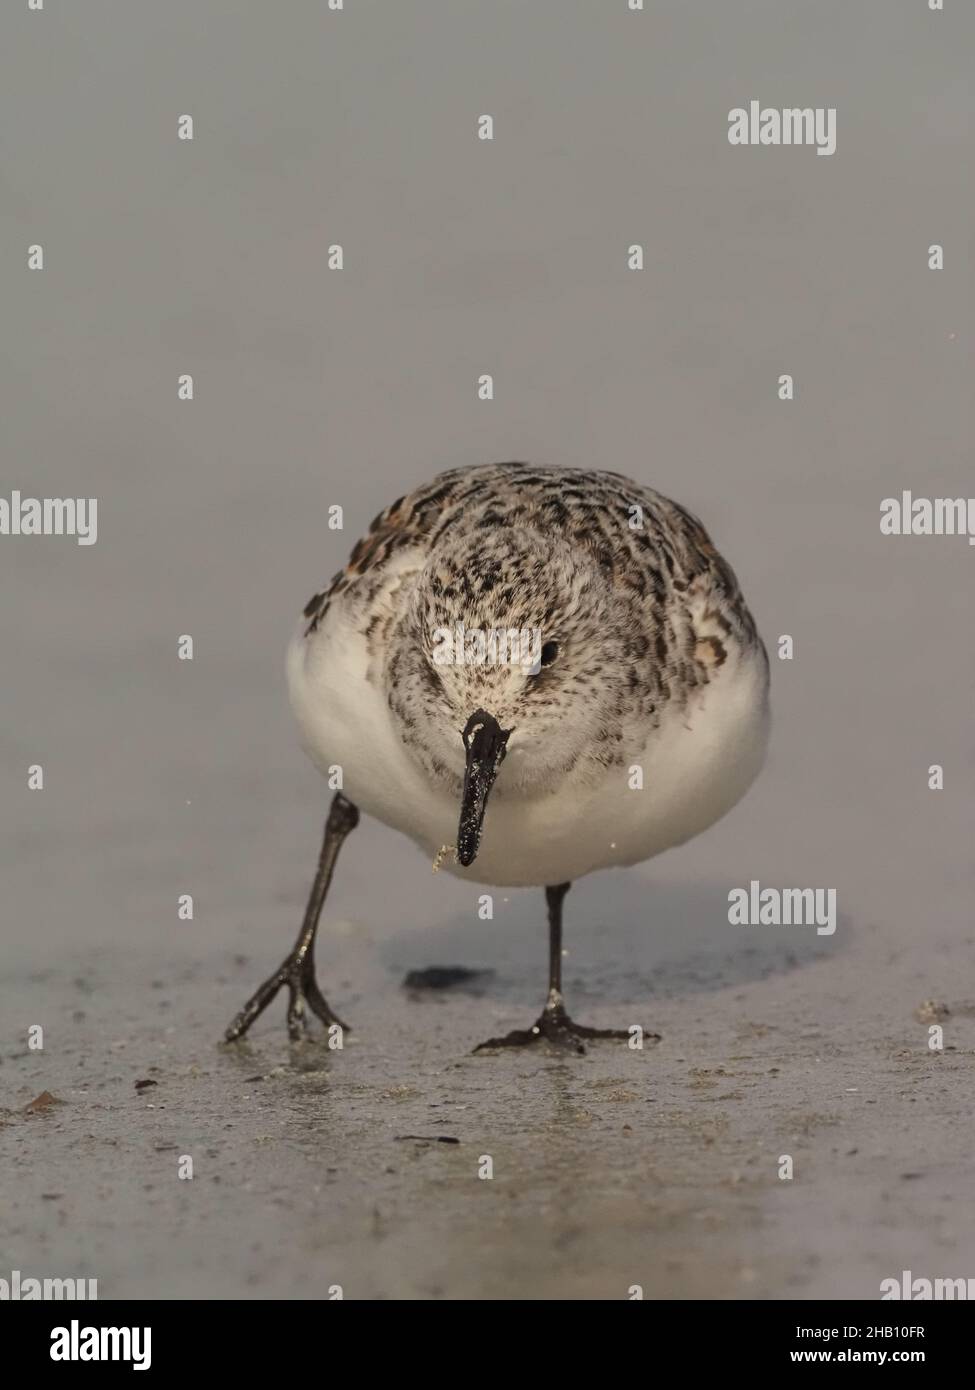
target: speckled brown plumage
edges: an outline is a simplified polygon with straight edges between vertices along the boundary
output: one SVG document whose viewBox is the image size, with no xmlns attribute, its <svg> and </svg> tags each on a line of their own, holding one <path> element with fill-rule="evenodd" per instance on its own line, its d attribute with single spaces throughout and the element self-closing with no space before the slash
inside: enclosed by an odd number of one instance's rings
<svg viewBox="0 0 975 1390">
<path fill-rule="evenodd" d="M 634 688 L 640 689 L 646 709 L 708 681 L 726 659 L 728 637 L 746 646 L 761 643 L 732 569 L 716 550 L 701 522 L 679 504 L 614 472 L 541 467 L 512 462 L 449 470 L 397 500 L 374 518 L 366 535 L 357 542 L 345 567 L 305 605 L 306 635 L 314 633 L 339 595 L 353 609 L 367 610 L 391 560 L 409 551 L 417 555 L 416 573 L 447 539 L 454 552 L 466 537 L 470 540 L 470 567 L 431 585 L 434 596 L 446 600 L 427 617 L 429 628 L 457 620 L 458 608 L 470 627 L 483 620 L 486 600 L 496 610 L 545 628 L 555 615 L 532 608 L 529 596 L 536 585 L 531 569 L 533 559 L 502 539 L 521 529 L 556 536 L 591 558 L 618 591 L 636 622 L 619 655 L 632 667 Z M 372 615 L 370 636 L 380 641 L 388 636 L 389 612 Z"/>
</svg>

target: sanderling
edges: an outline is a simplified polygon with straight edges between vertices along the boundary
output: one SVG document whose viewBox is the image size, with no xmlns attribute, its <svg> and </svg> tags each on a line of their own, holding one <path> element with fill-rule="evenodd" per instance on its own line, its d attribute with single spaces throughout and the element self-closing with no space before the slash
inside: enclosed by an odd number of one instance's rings
<svg viewBox="0 0 975 1390">
<path fill-rule="evenodd" d="M 598 869 L 642 862 L 706 829 L 740 800 L 762 766 L 768 734 L 768 664 L 765 648 L 731 569 L 696 518 L 677 503 L 618 474 L 506 463 L 448 470 L 379 514 L 341 572 L 308 602 L 287 659 L 290 698 L 309 755 L 325 774 L 341 768 L 343 781 L 329 811 L 317 872 L 299 937 L 291 954 L 245 1005 L 225 1033 L 228 1041 L 241 1037 L 282 986 L 288 988 L 288 1036 L 303 1035 L 306 1005 L 327 1025 L 340 1024 L 316 983 L 313 955 L 316 928 L 340 847 L 362 810 L 409 836 L 445 870 L 487 885 L 545 887 L 548 908 L 550 963 L 548 999 L 536 1024 L 480 1046 L 514 1046 L 544 1039 L 582 1051 L 584 1037 L 629 1037 L 629 1031 L 586 1029 L 570 1020 L 561 994 L 562 905 L 571 880 Z"/>
</svg>

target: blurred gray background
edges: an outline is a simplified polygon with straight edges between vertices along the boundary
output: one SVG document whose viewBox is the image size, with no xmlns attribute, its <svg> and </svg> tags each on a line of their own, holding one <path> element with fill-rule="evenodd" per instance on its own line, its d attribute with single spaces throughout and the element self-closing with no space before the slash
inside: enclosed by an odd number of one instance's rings
<svg viewBox="0 0 975 1390">
<path fill-rule="evenodd" d="M 2 982 L 0 988 L 0 1273 L 98 1276 L 101 1296 L 320 1296 L 337 1281 L 350 1297 L 624 1297 L 635 1282 L 650 1296 L 874 1298 L 886 1275 L 975 1276 L 973 1213 L 956 1205 L 970 1179 L 973 1046 L 971 549 L 962 538 L 882 538 L 878 505 L 886 495 L 967 496 L 971 489 L 972 7 L 955 0 L 933 14 L 921 0 L 648 0 L 641 14 L 621 0 L 352 0 L 240 5 L 229 0 L 51 0 L 33 14 L 22 0 L 0 16 L 0 494 L 98 497 L 99 542 L 0 536 Z M 507 893 L 490 924 L 477 921 L 473 887 L 438 875 L 408 842 L 372 823 L 349 840 L 326 911 L 318 957 L 326 993 L 357 1028 L 344 1054 L 288 1053 L 280 1002 L 236 1054 L 215 1047 L 228 1017 L 291 945 L 316 855 L 328 791 L 299 751 L 283 685 L 283 651 L 298 611 L 383 505 L 442 468 L 503 458 L 623 471 L 696 510 L 736 569 L 773 657 L 774 739 L 768 768 L 746 802 L 703 838 L 649 865 L 580 882 L 569 899 L 567 985 L 578 1017 L 660 1027 L 664 1042 L 640 1055 L 467 1057 L 481 1036 L 529 1021 L 542 993 L 545 950 L 541 894 Z M 750 881 L 838 889 L 838 933 L 728 927 L 727 891 Z M 765 106 L 836 106 L 838 149 L 730 147 L 727 112 L 755 98 Z M 495 970 L 479 999 L 410 1000 L 398 986 L 406 968 L 446 962 Z M 945 1054 L 927 1051 L 926 999 L 948 1005 Z M 442 1123 L 459 1146 L 399 1140 Z M 38 1114 L 22 1108 L 45 1089 L 62 1103 Z M 175 1181 L 180 1153 L 195 1155 L 194 1183 Z M 496 1157 L 494 1182 L 475 1179 L 479 1154 Z M 178 894 L 194 894 L 195 920 L 177 921 Z M 476 399 L 479 373 L 495 376 L 495 401 Z M 797 1157 L 794 1183 L 775 1176 L 783 1152 Z M 345 507 L 345 532 L 327 530 L 328 505 Z M 30 244 L 44 245 L 44 272 L 25 269 Z M 929 764 L 945 765 L 945 790 L 927 790 Z M 779 374 L 795 376 L 796 400 L 777 399 Z M 481 113 L 495 117 L 494 142 L 475 138 Z M 32 1023 L 45 1026 L 44 1052 L 25 1048 Z M 195 400 L 177 400 L 179 374 L 194 375 Z M 44 765 L 44 791 L 26 789 L 30 763 Z M 945 270 L 926 268 L 932 242 L 945 245 Z M 791 664 L 773 655 L 784 632 L 797 646 Z M 182 633 L 194 636 L 195 661 L 176 660 Z M 625 266 L 633 242 L 646 248 L 642 273 Z M 325 267 L 334 242 L 344 246 L 345 270 Z M 176 139 L 181 114 L 193 115 L 195 139 Z"/>
</svg>

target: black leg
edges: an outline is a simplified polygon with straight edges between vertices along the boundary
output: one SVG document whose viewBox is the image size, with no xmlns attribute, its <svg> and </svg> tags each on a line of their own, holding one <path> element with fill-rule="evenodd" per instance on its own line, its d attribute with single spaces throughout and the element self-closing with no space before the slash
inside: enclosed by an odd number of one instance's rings
<svg viewBox="0 0 975 1390">
<path fill-rule="evenodd" d="M 549 931 L 549 993 L 546 1008 L 554 1010 L 560 1008 L 564 1010 L 562 991 L 562 912 L 564 899 L 572 884 L 566 883 L 545 889 Z"/>
<path fill-rule="evenodd" d="M 266 980 L 245 1004 L 225 1032 L 224 1040 L 229 1043 L 242 1037 L 283 986 L 287 988 L 289 998 L 287 1021 L 289 1039 L 298 1041 L 306 1030 L 305 1008 L 306 1004 L 326 1027 L 336 1023 L 346 1031 L 347 1027 L 332 1011 L 316 982 L 314 963 L 314 944 L 321 911 L 329 888 L 339 851 L 348 834 L 359 822 L 359 810 L 340 793 L 336 793 L 327 818 L 318 866 L 299 935 L 292 951 L 275 973 Z"/>
<path fill-rule="evenodd" d="M 567 882 L 546 888 L 549 932 L 549 986 L 548 997 L 543 1012 L 530 1029 L 513 1031 L 502 1037 L 492 1038 L 475 1048 L 475 1052 L 495 1048 L 528 1046 L 543 1039 L 560 1047 L 569 1049 L 579 1054 L 585 1054 L 584 1039 L 611 1039 L 628 1040 L 631 1036 L 629 1030 L 595 1029 L 576 1024 L 566 1012 L 562 991 L 562 918 L 563 902 L 571 884 Z M 658 1040 L 659 1035 L 643 1033 L 644 1039 Z"/>
</svg>

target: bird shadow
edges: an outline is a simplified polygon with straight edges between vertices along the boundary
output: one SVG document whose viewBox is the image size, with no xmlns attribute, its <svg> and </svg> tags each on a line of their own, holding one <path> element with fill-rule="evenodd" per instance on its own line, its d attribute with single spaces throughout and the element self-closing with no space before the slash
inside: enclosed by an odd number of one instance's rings
<svg viewBox="0 0 975 1390">
<path fill-rule="evenodd" d="M 639 874 L 618 871 L 593 875 L 573 886 L 564 906 L 564 985 L 570 994 L 606 1001 L 635 995 L 674 998 L 754 982 L 808 966 L 845 948 L 852 925 L 842 914 L 833 935 L 818 935 L 816 925 L 740 926 L 728 922 L 728 884 L 656 882 Z M 489 894 L 493 918 L 481 920 L 476 903 L 468 913 L 453 913 L 442 922 L 381 943 L 381 963 L 402 982 L 413 972 L 409 997 L 417 1001 L 465 993 L 536 1004 L 547 977 L 547 934 L 544 896 L 541 890 L 483 889 L 478 893 Z M 458 978 L 432 990 L 414 987 L 418 972 L 459 970 Z"/>
</svg>

